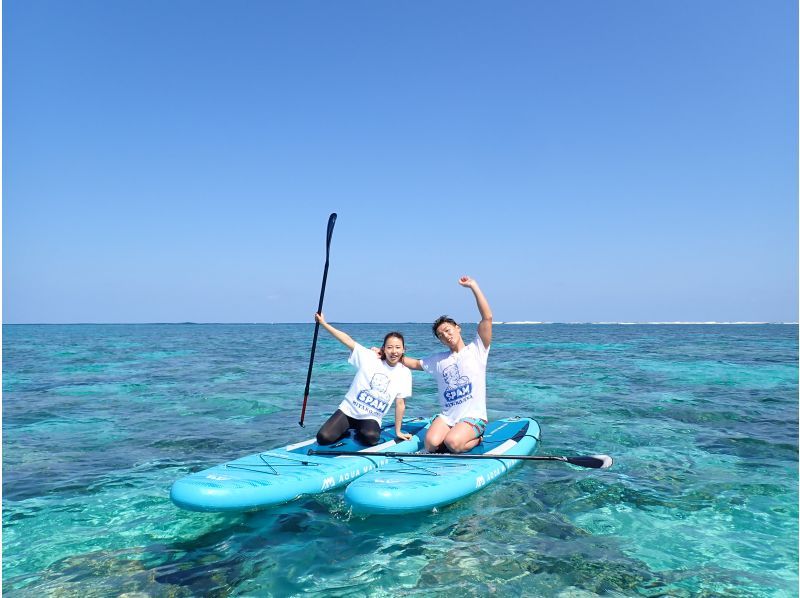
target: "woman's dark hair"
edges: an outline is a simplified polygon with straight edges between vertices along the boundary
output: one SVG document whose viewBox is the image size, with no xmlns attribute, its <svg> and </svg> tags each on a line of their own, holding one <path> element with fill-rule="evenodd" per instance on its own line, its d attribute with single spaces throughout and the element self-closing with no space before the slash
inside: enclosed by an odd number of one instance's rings
<svg viewBox="0 0 800 598">
<path fill-rule="evenodd" d="M 391 331 L 386 334 L 383 341 L 382 347 L 384 347 L 389 339 L 393 337 L 399 338 L 403 345 L 404 350 L 405 348 L 405 341 L 402 333 L 395 331 Z M 383 358 L 385 361 L 385 356 Z"/>
<path fill-rule="evenodd" d="M 456 321 L 447 315 L 443 315 L 436 319 L 432 326 L 434 336 L 438 339 L 437 331 L 438 327 L 444 323 L 448 323 L 454 326 L 458 326 Z"/>
</svg>

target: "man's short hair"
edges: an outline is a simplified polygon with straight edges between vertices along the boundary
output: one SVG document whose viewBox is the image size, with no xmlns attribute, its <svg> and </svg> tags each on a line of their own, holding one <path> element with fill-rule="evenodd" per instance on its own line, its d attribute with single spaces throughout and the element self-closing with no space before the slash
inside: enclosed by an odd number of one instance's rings
<svg viewBox="0 0 800 598">
<path fill-rule="evenodd" d="M 437 331 L 440 326 L 445 323 L 451 324 L 455 326 L 459 326 L 455 320 L 450 317 L 446 315 L 442 315 L 433 322 L 432 328 L 434 336 L 438 339 Z"/>
</svg>

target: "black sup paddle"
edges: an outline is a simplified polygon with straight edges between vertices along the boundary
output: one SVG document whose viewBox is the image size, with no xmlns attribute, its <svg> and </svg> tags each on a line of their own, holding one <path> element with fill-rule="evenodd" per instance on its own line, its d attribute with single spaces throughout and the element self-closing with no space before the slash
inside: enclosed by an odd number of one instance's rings
<svg viewBox="0 0 800 598">
<path fill-rule="evenodd" d="M 360 456 L 364 457 L 375 456 L 393 457 L 398 459 L 415 458 L 474 459 L 509 459 L 539 461 L 559 461 L 586 468 L 609 468 L 613 463 L 613 459 L 607 455 L 577 456 L 544 456 L 492 454 L 463 454 L 441 453 L 415 453 L 352 451 L 320 451 L 309 448 L 308 455 L 343 456 Z"/>
<path fill-rule="evenodd" d="M 318 308 L 317 313 L 321 313 L 322 311 L 325 290 L 329 264 L 330 247 L 332 235 L 337 216 L 336 212 L 329 215 L 327 228 L 326 255 Z M 304 419 L 308 398 L 315 351 L 318 337 L 319 323 L 317 322 L 315 326 L 306 383 L 305 387 L 303 404 L 299 423 L 300 427 L 304 427 Z"/>
</svg>

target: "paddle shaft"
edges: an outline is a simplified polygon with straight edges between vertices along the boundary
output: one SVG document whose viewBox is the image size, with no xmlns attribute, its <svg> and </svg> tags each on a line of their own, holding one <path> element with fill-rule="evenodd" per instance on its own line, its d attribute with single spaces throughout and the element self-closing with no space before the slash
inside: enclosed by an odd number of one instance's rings
<svg viewBox="0 0 800 598">
<path fill-rule="evenodd" d="M 612 460 L 607 455 L 585 456 L 547 456 L 491 454 L 483 454 L 419 453 L 349 451 L 318 451 L 310 448 L 308 455 L 351 456 L 379 456 L 399 458 L 431 458 L 454 459 L 507 459 L 537 461 L 556 461 L 565 462 L 584 467 L 593 468 L 605 468 L 610 467 Z"/>
<path fill-rule="evenodd" d="M 331 239 L 337 216 L 337 213 L 332 213 L 329 217 L 327 229 L 326 250 L 326 258 L 324 268 L 321 288 L 317 313 L 322 313 L 323 303 L 329 265 L 329 260 Z M 303 402 L 299 425 L 304 428 L 304 420 L 309 393 L 311 378 L 320 322 L 316 322 L 314 332 L 310 356 L 310 360 L 308 369 Z"/>
</svg>

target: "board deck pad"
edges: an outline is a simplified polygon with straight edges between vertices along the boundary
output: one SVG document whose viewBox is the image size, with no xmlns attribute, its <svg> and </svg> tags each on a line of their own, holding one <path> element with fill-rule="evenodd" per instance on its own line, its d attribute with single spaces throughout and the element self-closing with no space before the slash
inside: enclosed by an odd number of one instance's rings
<svg viewBox="0 0 800 598">
<path fill-rule="evenodd" d="M 349 485 L 345 492 L 345 499 L 355 513 L 376 514 L 401 514 L 426 511 L 452 503 L 485 487 L 522 462 L 516 459 L 503 459 L 503 455 L 529 455 L 535 451 L 540 439 L 540 429 L 537 421 L 527 418 L 506 418 L 488 423 L 482 443 L 465 455 L 497 455 L 497 459 L 468 459 L 429 457 L 391 457 L 390 462 L 362 476 Z"/>
<path fill-rule="evenodd" d="M 424 446 L 423 440 L 429 419 L 404 419 L 403 430 L 413 435 L 411 440 L 397 442 L 394 436 L 394 423 L 383 426 L 379 443 L 369 448 L 356 440 L 352 430 L 343 439 L 332 445 L 321 446 L 313 439 L 253 454 L 194 473 L 178 480 L 172 486 L 169 497 L 179 507 L 194 511 L 214 512 L 255 510 L 292 501 L 302 496 L 316 494 L 340 487 L 388 462 L 386 457 L 367 457 L 370 452 L 381 451 L 414 452 Z M 366 456 L 344 456 L 336 458 L 308 455 L 309 449 L 359 451 Z"/>
</svg>

